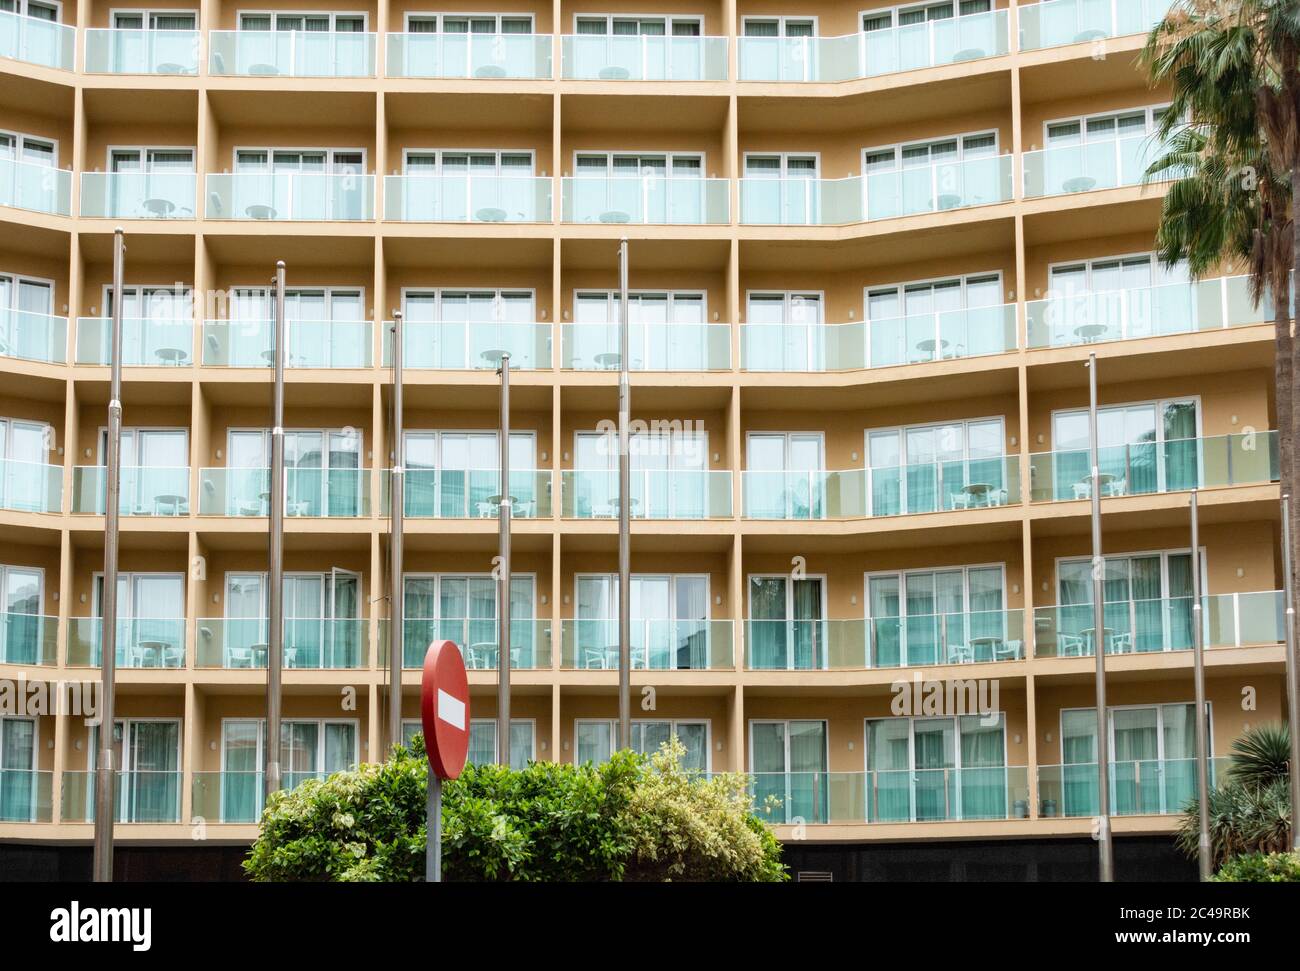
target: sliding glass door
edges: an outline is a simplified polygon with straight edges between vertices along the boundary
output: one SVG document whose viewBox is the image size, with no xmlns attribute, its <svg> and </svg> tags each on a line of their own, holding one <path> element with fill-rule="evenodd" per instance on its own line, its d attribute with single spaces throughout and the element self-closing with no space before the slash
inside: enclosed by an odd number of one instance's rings
<svg viewBox="0 0 1300 971">
<path fill-rule="evenodd" d="M 36 778 L 36 742 L 37 724 L 34 718 L 0 717 L 0 821 L 13 822 L 35 821 L 38 788 Z"/>
<path fill-rule="evenodd" d="M 761 813 L 769 798 L 775 797 L 781 808 L 774 814 L 774 821 L 788 823 L 799 821 L 810 823 L 827 822 L 829 816 L 828 797 L 829 793 L 827 731 L 827 722 L 818 720 L 794 721 L 750 721 L 750 764 L 754 779 L 755 804 Z"/>
<path fill-rule="evenodd" d="M 1200 445 L 1200 409 L 1197 397 L 1105 407 L 1098 410 L 1099 466 L 1102 496 L 1191 490 L 1202 481 Z M 1087 410 L 1057 411 L 1053 416 L 1053 446 L 1055 450 L 1055 490 L 1057 499 L 1087 498 L 1091 493 L 1089 457 L 1089 422 Z"/>
<path fill-rule="evenodd" d="M 1105 557 L 1103 578 L 1104 636 L 1107 654 L 1192 649 L 1193 597 L 1190 551 L 1161 551 L 1146 553 Z M 1096 644 L 1090 559 L 1077 558 L 1058 562 L 1059 610 L 1058 644 L 1064 654 L 1093 654 Z M 1201 577 L 1203 586 L 1207 571 L 1202 551 Z"/>
<path fill-rule="evenodd" d="M 180 814 L 180 721 L 168 719 L 122 719 L 114 724 L 114 763 L 120 767 L 117 789 L 117 821 L 135 823 L 165 823 L 178 821 Z M 93 767 L 95 755 L 99 750 L 98 734 L 102 726 L 92 726 L 87 768 Z M 92 795 L 87 811 L 87 819 L 93 818 L 94 802 Z"/>
<path fill-rule="evenodd" d="M 820 432 L 754 432 L 747 435 L 746 514 L 748 518 L 771 519 L 819 519 L 825 516 L 824 438 Z"/>
<path fill-rule="evenodd" d="M 355 767 L 359 759 L 357 724 L 355 720 L 287 720 L 282 723 L 280 763 L 284 790 L 291 790 L 305 780 L 320 778 Z M 227 719 L 223 721 L 222 787 L 221 794 L 222 822 L 256 822 L 263 807 L 263 777 L 266 755 L 266 724 L 264 719 Z"/>
<path fill-rule="evenodd" d="M 40 656 L 47 634 L 44 628 L 48 618 L 42 616 L 43 602 L 43 571 L 38 568 L 0 564 L 0 662 L 12 664 L 26 664 L 47 663 L 53 659 Z M 49 618 L 47 623 L 56 624 L 55 618 Z"/>
<path fill-rule="evenodd" d="M 633 668 L 668 669 L 701 669 L 709 666 L 709 610 L 708 577 L 703 575 L 636 575 L 631 578 L 631 647 Z M 589 575 L 577 577 L 576 650 L 575 663 L 581 667 L 617 667 L 619 599 L 617 577 L 612 575 Z"/>
<path fill-rule="evenodd" d="M 749 585 L 749 664 L 752 669 L 825 669 L 828 665 L 828 635 L 824 618 L 825 602 L 824 577 L 795 578 L 784 575 L 750 576 Z"/>
<path fill-rule="evenodd" d="M 885 667 L 995 660 L 995 650 L 1007 635 L 1004 590 L 1004 571 L 1002 565 L 868 575 L 867 580 L 868 617 L 872 640 L 873 666 Z"/>
<path fill-rule="evenodd" d="M 1008 814 L 1004 715 L 999 714 L 991 721 L 978 714 L 953 717 L 870 719 L 866 722 L 867 818 L 871 822 L 932 821 L 1005 818 Z"/>
</svg>

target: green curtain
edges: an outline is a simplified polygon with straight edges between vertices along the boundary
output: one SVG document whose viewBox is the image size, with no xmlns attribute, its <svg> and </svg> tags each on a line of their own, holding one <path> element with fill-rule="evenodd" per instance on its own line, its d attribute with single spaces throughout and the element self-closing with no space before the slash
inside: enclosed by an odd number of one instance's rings
<svg viewBox="0 0 1300 971">
<path fill-rule="evenodd" d="M 1114 750 L 1112 754 L 1113 790 L 1111 795 L 1112 809 L 1117 815 L 1160 812 L 1158 716 L 1155 708 L 1132 709 L 1116 709 L 1111 712 L 1111 722 L 1113 726 Z"/>
<path fill-rule="evenodd" d="M 1164 761 L 1161 774 L 1161 811 L 1167 813 L 1179 811 L 1196 792 L 1197 782 L 1196 739 L 1196 720 L 1194 704 L 1170 704 L 1161 706 L 1162 734 Z M 1207 751 L 1207 763 L 1211 753 Z"/>
<path fill-rule="evenodd" d="M 951 718 L 917 719 L 913 724 L 915 796 L 915 817 L 917 821 L 954 819 L 957 809 L 954 734 L 954 725 Z"/>
<path fill-rule="evenodd" d="M 1163 412 L 1165 486 L 1167 491 L 1177 491 L 1195 489 L 1199 483 L 1199 441 L 1196 437 L 1197 412 L 1195 401 L 1168 402 Z"/>
<path fill-rule="evenodd" d="M 961 756 L 960 793 L 961 819 L 983 819 L 1006 818 L 1008 810 L 1003 716 L 999 715 L 995 725 L 985 725 L 981 715 L 968 715 L 959 717 Z"/>
<path fill-rule="evenodd" d="M 789 777 L 789 803 L 793 816 L 801 817 L 807 822 L 826 822 L 828 818 L 828 795 L 826 725 L 820 721 L 793 721 L 789 723 L 790 768 Z"/>
<path fill-rule="evenodd" d="M 750 601 L 749 650 L 751 668 L 760 670 L 783 669 L 788 667 L 786 609 L 786 579 L 782 577 L 750 577 Z"/>
<path fill-rule="evenodd" d="M 0 720 L 0 820 L 24 822 L 33 820 L 35 785 L 35 721 L 30 719 L 6 718 Z"/>
<path fill-rule="evenodd" d="M 262 807 L 263 782 L 258 758 L 259 748 L 259 722 L 253 720 L 225 721 L 224 728 L 224 761 L 221 782 L 221 822 L 253 822 L 259 818 Z"/>
<path fill-rule="evenodd" d="M 1172 554 L 1167 557 L 1168 582 L 1167 599 L 1168 634 L 1167 650 L 1188 650 L 1192 649 L 1194 592 L 1192 585 L 1192 554 Z"/>
<path fill-rule="evenodd" d="M 821 615 L 821 580 L 813 578 L 791 580 L 793 597 L 794 621 L 792 632 L 794 669 L 801 670 L 826 667 L 827 647 L 827 631 Z"/>
<path fill-rule="evenodd" d="M 867 766 L 869 770 L 867 820 L 874 822 L 889 822 L 910 821 L 912 817 L 911 798 L 911 773 L 909 764 L 910 724 L 907 718 L 874 719 L 867 722 Z"/>
<path fill-rule="evenodd" d="M 1061 810 L 1064 816 L 1096 816 L 1098 808 L 1097 788 L 1096 715 L 1094 710 L 1083 709 L 1062 712 Z"/>
</svg>

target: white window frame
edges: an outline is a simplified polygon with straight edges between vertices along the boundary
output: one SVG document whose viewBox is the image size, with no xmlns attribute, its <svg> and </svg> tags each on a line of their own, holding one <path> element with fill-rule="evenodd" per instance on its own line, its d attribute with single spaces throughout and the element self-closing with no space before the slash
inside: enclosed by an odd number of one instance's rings
<svg viewBox="0 0 1300 971">
<path fill-rule="evenodd" d="M 444 29 L 444 24 L 447 19 L 464 19 L 468 21 L 491 19 L 495 21 L 495 31 L 480 34 L 480 36 L 501 35 L 501 23 L 503 19 L 526 20 L 530 26 L 525 35 L 535 35 L 535 16 L 530 12 L 475 12 L 467 13 L 413 10 L 407 10 L 403 22 L 404 30 L 409 33 L 412 21 L 428 22 L 433 21 L 438 29 L 429 33 L 441 35 L 445 34 L 460 35 L 461 32 L 449 32 Z M 476 33 L 472 30 L 464 33 L 469 34 Z"/>
<path fill-rule="evenodd" d="M 56 15 L 56 20 L 48 22 L 62 24 L 63 5 L 61 0 L 40 0 L 40 5 L 54 8 Z M 27 17 L 32 17 L 28 11 L 30 4 L 29 0 L 14 0 L 16 8 L 12 13 L 16 15 Z"/>
<path fill-rule="evenodd" d="M 869 502 L 872 494 L 871 475 L 872 471 L 870 443 L 872 434 L 896 432 L 898 436 L 899 454 L 899 468 L 906 468 L 909 464 L 907 452 L 907 433 L 911 431 L 944 427 L 956 424 L 962 425 L 963 462 L 971 461 L 969 430 L 970 425 L 996 421 L 1000 427 L 999 438 L 1002 451 L 997 457 L 1005 462 L 1008 457 L 1007 448 L 1006 415 L 986 415 L 975 417 L 914 423 L 902 425 L 867 428 L 864 432 L 864 464 L 867 474 L 866 494 Z M 899 515 L 908 515 L 908 491 L 905 485 L 901 490 Z M 942 496 L 939 496 L 941 509 L 935 511 L 942 511 Z M 872 515 L 873 511 L 869 510 L 867 515 Z"/>
<path fill-rule="evenodd" d="M 793 722 L 820 722 L 823 727 L 825 765 L 829 766 L 826 771 L 829 776 L 830 760 L 829 756 L 830 740 L 830 720 L 826 718 L 807 717 L 805 718 L 768 718 L 748 719 L 747 734 L 748 747 L 747 754 L 747 763 L 750 773 L 754 772 L 753 731 L 754 725 L 767 724 L 778 724 L 784 726 L 784 760 L 785 768 L 783 774 L 788 777 L 791 772 L 789 743 L 790 739 L 789 725 Z"/>
<path fill-rule="evenodd" d="M 274 174 L 301 174 L 296 172 L 282 173 L 274 173 L 274 154 L 281 152 L 311 153 L 318 152 L 325 154 L 325 166 L 322 171 L 307 174 L 332 175 L 367 175 L 369 154 L 365 146 L 347 147 L 264 145 L 238 145 L 232 148 L 231 160 L 233 174 L 269 175 Z M 241 172 L 239 168 L 239 159 L 240 153 L 265 152 L 267 168 L 265 172 Z M 357 153 L 361 155 L 360 171 L 348 171 L 352 163 L 336 163 L 335 156 L 340 153 Z M 336 165 L 343 165 L 342 169 L 336 170 Z M 315 289 L 307 286 L 299 289 Z"/>
<path fill-rule="evenodd" d="M 194 25 L 189 28 L 177 28 L 178 31 L 198 31 L 199 11 L 182 8 L 128 8 L 112 7 L 109 12 L 110 29 L 121 30 L 129 30 L 166 31 L 166 29 L 148 26 L 152 19 L 158 16 L 176 17 L 188 15 L 194 18 Z M 140 15 L 145 26 L 138 28 L 121 28 L 116 25 L 116 20 L 119 15 Z"/>
<path fill-rule="evenodd" d="M 0 136 L 5 136 L 14 140 L 14 154 L 11 161 L 36 165 L 40 164 L 23 158 L 22 150 L 28 141 L 47 145 L 52 148 L 50 167 L 57 168 L 60 156 L 58 139 L 40 135 L 33 135 L 11 129 L 0 129 Z"/>
<path fill-rule="evenodd" d="M 495 157 L 494 169 L 492 173 L 483 172 L 484 175 L 502 176 L 506 174 L 502 169 L 501 160 L 502 155 L 528 156 L 529 166 L 527 174 L 511 170 L 508 175 L 520 177 L 534 177 L 536 170 L 536 152 L 532 149 L 405 147 L 402 156 L 402 176 L 468 177 L 477 174 L 472 167 L 450 173 L 444 172 L 444 160 L 446 155 L 490 155 Z M 421 156 L 434 156 L 436 160 L 433 170 L 426 172 L 412 173 L 409 168 L 409 160 L 412 155 Z"/>
<path fill-rule="evenodd" d="M 9 724 L 17 722 L 31 723 L 32 727 L 31 761 L 32 767 L 28 770 L 6 769 L 0 767 L 0 771 L 7 772 L 25 771 L 31 778 L 31 797 L 27 812 L 29 821 L 35 821 L 39 801 L 37 781 L 41 772 L 39 756 L 41 748 L 40 716 L 14 715 L 0 715 L 0 754 L 4 749 L 4 737 Z M 12 822 L 22 822 L 20 819 Z"/>
<path fill-rule="evenodd" d="M 664 717 L 660 718 L 640 718 L 631 720 L 631 725 L 663 724 L 668 723 L 671 737 L 681 738 L 677 730 L 678 725 L 703 725 L 705 729 L 705 748 L 706 764 L 702 771 L 709 774 L 712 770 L 712 755 L 713 743 L 711 719 L 687 717 Z M 582 764 L 577 761 L 578 726 L 594 726 L 603 725 L 608 726 L 611 752 L 619 751 L 616 737 L 618 724 L 617 719 L 593 718 L 575 718 L 573 722 L 573 764 Z M 654 753 L 642 753 L 648 755 Z"/>
<path fill-rule="evenodd" d="M 756 572 L 747 574 L 745 581 L 745 619 L 747 624 L 755 620 L 752 611 L 753 580 L 781 579 L 784 583 L 786 616 L 782 623 L 810 623 L 812 619 L 801 619 L 793 617 L 794 611 L 793 577 L 787 573 Z M 825 635 L 828 631 L 828 573 L 807 573 L 798 579 L 818 581 L 819 597 L 819 615 L 816 626 Z M 823 635 L 816 666 L 809 668 L 795 667 L 793 651 L 787 650 L 787 666 L 783 669 L 771 669 L 792 671 L 809 670 L 829 670 L 828 636 Z M 791 641 L 787 635 L 787 646 Z"/>
<path fill-rule="evenodd" d="M 704 581 L 706 615 L 703 622 L 706 626 L 706 635 L 712 638 L 708 628 L 712 620 L 712 591 L 710 574 L 690 572 L 680 573 L 656 572 L 631 573 L 631 581 L 651 579 L 668 581 L 668 593 L 671 613 L 675 613 L 677 583 L 679 579 L 700 580 Z M 617 574 L 601 572 L 580 572 L 573 575 L 573 621 L 589 620 L 617 622 L 617 618 L 582 618 L 578 616 L 578 589 L 583 580 L 603 580 L 610 584 L 610 603 L 618 596 Z M 692 619 L 684 619 L 671 616 L 663 617 L 642 618 L 646 621 L 697 623 Z M 632 670 L 650 670 L 647 657 L 642 665 L 633 664 Z M 670 670 L 691 670 L 688 668 L 677 668 L 675 652 Z M 587 667 L 584 659 L 575 659 L 575 664 L 583 668 Z M 634 625 L 638 622 L 634 617 L 630 622 Z M 575 647 L 577 639 L 575 630 Z"/>
<path fill-rule="evenodd" d="M 1149 405 L 1154 410 L 1156 438 L 1151 444 L 1157 446 L 1157 492 L 1162 493 L 1167 491 L 1166 470 L 1162 451 L 1158 446 L 1171 441 L 1164 437 L 1164 428 L 1162 418 L 1163 409 L 1168 405 L 1183 402 L 1195 403 L 1196 441 L 1204 439 L 1203 424 L 1204 414 L 1202 397 L 1198 394 L 1192 394 L 1155 399 L 1147 399 L 1125 402 L 1110 402 L 1098 407 L 1098 413 L 1109 411 L 1125 410 Z M 1050 427 L 1052 451 L 1060 451 L 1056 444 L 1058 416 L 1088 414 L 1089 408 L 1071 407 L 1052 409 Z M 1204 450 L 1197 448 L 1198 481 L 1204 481 Z"/>
<path fill-rule="evenodd" d="M 369 32 L 368 12 L 364 10 L 309 10 L 287 9 L 237 9 L 235 20 L 237 30 L 242 30 L 242 23 L 245 16 L 258 16 L 271 18 L 270 32 L 276 32 L 278 20 L 282 17 L 294 18 L 299 17 L 328 17 L 330 25 L 329 33 L 336 33 L 335 26 L 338 18 L 360 18 L 362 22 L 362 33 Z M 282 31 L 288 34 L 299 31 Z"/>
<path fill-rule="evenodd" d="M 190 152 L 190 167 L 187 174 L 196 174 L 197 147 L 193 145 L 116 144 L 107 146 L 105 159 L 106 172 L 110 174 L 130 174 L 151 175 L 160 172 L 166 174 L 181 174 L 186 170 L 174 169 L 154 170 L 149 158 L 151 152 Z M 113 167 L 114 154 L 128 152 L 139 152 L 139 160 L 142 167 L 138 170 L 123 172 L 116 171 Z"/>
</svg>

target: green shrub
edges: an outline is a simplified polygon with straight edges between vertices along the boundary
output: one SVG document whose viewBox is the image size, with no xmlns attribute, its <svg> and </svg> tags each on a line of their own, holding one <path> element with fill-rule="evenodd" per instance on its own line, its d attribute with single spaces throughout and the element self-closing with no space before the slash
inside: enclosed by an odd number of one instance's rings
<svg viewBox="0 0 1300 971">
<path fill-rule="evenodd" d="M 1300 882 L 1300 852 L 1276 852 L 1267 854 L 1253 853 L 1239 856 L 1227 862 L 1212 879 L 1217 882 Z"/>
<path fill-rule="evenodd" d="M 650 759 L 622 751 L 605 764 L 573 766 L 539 761 L 518 772 L 505 767 L 467 765 L 460 778 L 443 784 L 443 876 L 450 881 L 550 881 L 669 880 L 763 881 L 787 879 L 778 842 L 752 812 L 744 775 L 718 775 L 708 780 L 681 768 L 682 748 L 679 742 Z M 263 815 L 260 833 L 243 867 L 257 881 L 416 881 L 424 877 L 427 761 L 418 735 L 409 748 L 397 748 L 387 762 L 304 782 L 293 791 L 273 794 Z"/>
</svg>

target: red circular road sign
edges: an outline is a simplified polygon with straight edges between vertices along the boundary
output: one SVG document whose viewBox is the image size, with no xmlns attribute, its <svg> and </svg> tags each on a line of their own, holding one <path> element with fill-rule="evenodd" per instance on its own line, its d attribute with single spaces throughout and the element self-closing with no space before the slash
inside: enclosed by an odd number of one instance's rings
<svg viewBox="0 0 1300 971">
<path fill-rule="evenodd" d="M 423 668 L 421 702 L 422 727 L 430 766 L 440 779 L 456 779 L 465 765 L 469 742 L 470 722 L 470 703 L 467 678 L 462 656 L 456 644 L 448 640 L 433 642 L 427 650 Z"/>
</svg>

